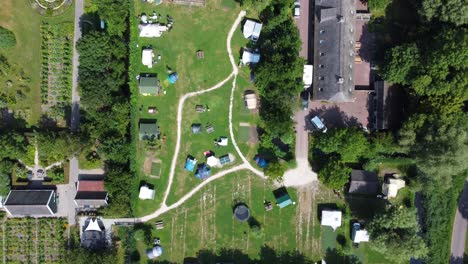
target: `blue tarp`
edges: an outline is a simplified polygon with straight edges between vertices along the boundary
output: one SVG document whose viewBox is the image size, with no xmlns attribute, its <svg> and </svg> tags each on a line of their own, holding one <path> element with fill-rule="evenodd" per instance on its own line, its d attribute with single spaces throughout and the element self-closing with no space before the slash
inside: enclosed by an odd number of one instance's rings
<svg viewBox="0 0 468 264">
<path fill-rule="evenodd" d="M 178 74 L 174 72 L 175 73 L 171 73 L 168 77 L 169 82 L 173 84 L 178 80 Z"/>
<path fill-rule="evenodd" d="M 195 175 L 198 179 L 203 180 L 211 176 L 211 170 L 205 163 L 198 165 L 198 169 Z"/>
<path fill-rule="evenodd" d="M 268 164 L 265 159 L 262 158 L 258 156 L 257 155 L 254 159 L 254 160 L 259 167 L 261 168 L 265 168 Z"/>
<path fill-rule="evenodd" d="M 196 164 L 196 160 L 189 158 L 187 158 L 184 168 L 186 168 L 184 169 L 190 172 L 193 172 Z"/>
</svg>

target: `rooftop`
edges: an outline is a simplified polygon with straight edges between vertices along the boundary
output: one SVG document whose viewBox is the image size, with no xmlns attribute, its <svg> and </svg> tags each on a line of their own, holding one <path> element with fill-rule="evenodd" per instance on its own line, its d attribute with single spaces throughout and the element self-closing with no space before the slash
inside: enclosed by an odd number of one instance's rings
<svg viewBox="0 0 468 264">
<path fill-rule="evenodd" d="M 12 190 L 6 198 L 5 205 L 47 205 L 52 196 L 54 192 L 53 190 Z"/>
<path fill-rule="evenodd" d="M 86 181 L 78 181 L 77 184 L 77 190 L 78 192 L 83 191 L 91 191 L 89 192 L 98 191 L 104 191 L 104 182 L 102 181 L 90 181 L 84 180 Z"/>
<path fill-rule="evenodd" d="M 139 89 L 141 94 L 157 94 L 158 92 L 159 82 L 156 76 L 144 76 L 139 78 Z"/>
</svg>

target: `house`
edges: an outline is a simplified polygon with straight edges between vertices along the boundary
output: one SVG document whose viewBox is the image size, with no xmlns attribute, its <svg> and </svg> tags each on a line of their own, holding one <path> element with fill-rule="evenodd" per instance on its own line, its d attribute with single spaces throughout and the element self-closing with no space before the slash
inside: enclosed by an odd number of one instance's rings
<svg viewBox="0 0 468 264">
<path fill-rule="evenodd" d="M 144 76 L 139 78 L 139 90 L 140 94 L 144 96 L 157 95 L 159 94 L 159 82 L 156 76 Z"/>
<path fill-rule="evenodd" d="M 152 68 L 153 64 L 153 60 L 154 56 L 153 49 L 149 48 L 145 49 L 143 49 L 142 54 L 142 64 L 148 67 L 148 68 Z"/>
<path fill-rule="evenodd" d="M 255 64 L 259 62 L 260 58 L 260 54 L 256 53 L 257 52 L 252 52 L 248 49 L 245 49 L 244 47 L 243 52 L 241 62 L 243 65 Z"/>
<path fill-rule="evenodd" d="M 246 91 L 244 96 L 245 104 L 248 110 L 253 110 L 257 108 L 257 99 L 256 94 L 252 91 Z"/>
<path fill-rule="evenodd" d="M 324 226 L 330 226 L 334 231 L 339 227 L 341 226 L 342 214 L 342 212 L 337 210 L 322 210 L 321 215 L 321 225 Z"/>
<path fill-rule="evenodd" d="M 284 187 L 283 187 L 273 191 L 276 201 L 278 207 L 279 205 L 279 208 L 283 208 L 291 204 L 294 204 L 291 199 L 289 195 Z"/>
<path fill-rule="evenodd" d="M 396 177 L 392 176 L 393 177 L 387 177 L 386 181 L 383 183 L 382 188 L 382 193 L 388 197 L 389 198 L 393 198 L 397 196 L 399 190 L 405 187 L 405 181 Z"/>
<path fill-rule="evenodd" d="M 226 155 L 219 157 L 219 161 L 221 165 L 224 165 L 232 162 L 232 161 L 229 155 L 227 153 Z"/>
<path fill-rule="evenodd" d="M 353 101 L 354 81 L 354 24 L 353 16 L 354 12 L 354 5 L 338 0 L 323 1 L 321 0 L 315 0 L 314 47 L 314 61 L 313 96 L 312 100 L 336 102 L 348 102 Z"/>
<path fill-rule="evenodd" d="M 193 172 L 195 168 L 195 166 L 197 162 L 197 160 L 192 157 L 188 156 L 190 157 L 187 157 L 186 162 L 184 168 L 186 170 L 190 172 Z"/>
<path fill-rule="evenodd" d="M 192 124 L 191 127 L 192 133 L 195 134 L 202 133 L 202 125 L 197 123 L 198 124 Z"/>
<path fill-rule="evenodd" d="M 153 119 L 141 119 L 139 123 L 139 139 L 142 140 L 152 140 L 159 139 L 160 133 L 159 128 L 157 124 L 157 120 Z"/>
<path fill-rule="evenodd" d="M 359 223 L 354 223 L 353 226 L 351 237 L 351 238 L 354 244 L 355 243 L 368 242 L 369 240 L 369 235 L 367 231 L 361 228 L 361 224 Z"/>
<path fill-rule="evenodd" d="M 247 19 L 243 27 L 243 34 L 245 38 L 253 41 L 257 41 L 259 38 L 262 28 L 262 24 L 257 22 L 253 20 Z"/>
<path fill-rule="evenodd" d="M 376 173 L 360 170 L 352 170 L 351 175 L 351 180 L 349 189 L 349 193 L 356 194 L 365 194 L 374 195 L 378 193 L 379 189 L 379 183 L 378 178 Z"/>
<path fill-rule="evenodd" d="M 145 252 L 149 260 L 150 258 L 150 260 L 158 257 L 161 256 L 163 251 L 161 246 L 159 245 L 157 245 L 152 248 L 153 249 L 149 249 Z"/>
<path fill-rule="evenodd" d="M 4 206 L 9 215 L 14 216 L 49 216 L 54 215 L 57 211 L 56 194 L 54 190 L 11 190 L 5 199 Z"/>
<path fill-rule="evenodd" d="M 145 184 L 146 185 L 141 186 L 140 188 L 139 195 L 139 199 L 144 200 L 153 200 L 155 195 L 155 191 L 149 188 L 149 186 Z"/>
<path fill-rule="evenodd" d="M 107 200 L 108 198 L 108 193 L 104 189 L 104 181 L 100 180 L 79 180 L 76 185 L 77 191 L 74 201 L 77 207 L 83 208 L 97 208 L 109 205 L 108 204 Z"/>
<path fill-rule="evenodd" d="M 195 175 L 198 179 L 203 180 L 210 177 L 211 175 L 211 170 L 209 166 L 207 164 L 203 163 L 199 165 L 198 166 L 197 171 Z"/>
<path fill-rule="evenodd" d="M 162 25 L 157 23 L 155 24 L 141 24 L 138 26 L 139 30 L 139 37 L 150 37 L 148 38 L 157 37 L 161 37 L 162 33 L 167 31 L 168 29 L 166 25 Z"/>
<path fill-rule="evenodd" d="M 106 232 L 105 227 L 101 219 L 91 218 L 87 218 L 82 228 L 83 232 L 81 234 L 81 245 L 87 249 L 96 250 L 105 248 L 107 243 L 106 236 Z"/>
</svg>

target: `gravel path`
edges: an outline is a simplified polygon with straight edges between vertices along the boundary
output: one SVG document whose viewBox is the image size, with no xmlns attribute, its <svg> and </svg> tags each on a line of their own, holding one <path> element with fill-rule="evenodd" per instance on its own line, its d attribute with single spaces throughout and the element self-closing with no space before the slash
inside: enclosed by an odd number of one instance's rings
<svg viewBox="0 0 468 264">
<path fill-rule="evenodd" d="M 74 37 L 74 42 L 73 59 L 72 64 L 73 62 L 72 83 L 72 103 L 71 124 L 71 128 L 72 132 L 76 131 L 78 127 L 80 117 L 79 108 L 80 98 L 78 92 L 78 73 L 79 59 L 79 55 L 76 49 L 76 42 L 80 39 L 82 34 L 80 24 L 81 18 L 84 12 L 84 0 L 75 0 Z"/>
</svg>

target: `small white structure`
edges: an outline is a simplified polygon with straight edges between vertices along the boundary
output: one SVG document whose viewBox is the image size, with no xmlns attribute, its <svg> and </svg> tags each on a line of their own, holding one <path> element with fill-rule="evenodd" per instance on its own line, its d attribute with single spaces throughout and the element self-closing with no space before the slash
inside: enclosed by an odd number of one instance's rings
<svg viewBox="0 0 468 264">
<path fill-rule="evenodd" d="M 152 68 L 153 64 L 154 53 L 152 49 L 148 48 L 149 49 L 143 49 L 142 54 L 142 64 L 148 67 L 148 68 Z"/>
<path fill-rule="evenodd" d="M 162 33 L 166 31 L 167 31 L 167 26 L 158 24 L 141 24 L 137 27 L 139 27 L 139 36 L 142 37 L 161 37 Z"/>
<path fill-rule="evenodd" d="M 147 23 L 148 21 L 148 19 L 146 15 L 144 14 L 142 15 L 141 16 L 141 20 L 143 23 Z"/>
<path fill-rule="evenodd" d="M 258 63 L 260 59 L 260 54 L 248 51 L 249 50 L 244 49 L 242 56 L 242 60 L 241 61 L 243 65 L 254 64 Z"/>
<path fill-rule="evenodd" d="M 218 165 L 219 163 L 219 161 L 215 156 L 211 156 L 207 158 L 207 165 L 211 167 L 214 167 Z"/>
<path fill-rule="evenodd" d="M 141 186 L 139 194 L 139 199 L 146 200 L 152 200 L 154 199 L 155 191 L 150 189 L 147 185 L 142 185 L 144 186 Z"/>
<path fill-rule="evenodd" d="M 256 94 L 252 93 L 253 94 L 246 94 L 244 97 L 245 102 L 247 109 L 252 110 L 257 108 L 257 101 Z"/>
<path fill-rule="evenodd" d="M 262 27 L 262 24 L 254 21 L 252 20 L 247 19 L 243 27 L 243 34 L 246 39 L 249 39 L 253 41 L 257 41 L 260 35 Z"/>
<path fill-rule="evenodd" d="M 218 144 L 220 146 L 227 146 L 228 144 L 228 138 L 226 137 L 220 137 L 220 141 L 219 139 Z"/>
<path fill-rule="evenodd" d="M 149 259 L 153 259 L 158 257 L 161 256 L 163 251 L 162 252 L 162 247 L 158 245 L 157 245 L 152 249 L 148 249 L 146 252 L 147 256 Z"/>
<path fill-rule="evenodd" d="M 388 197 L 391 198 L 393 198 L 397 196 L 398 191 L 406 186 L 405 182 L 403 179 L 395 178 L 388 178 L 386 182 L 382 184 L 382 193 Z"/>
<path fill-rule="evenodd" d="M 323 210 L 322 212 L 321 221 L 321 225 L 324 226 L 331 226 L 334 231 L 339 227 L 341 226 L 342 213 L 341 211 L 333 210 Z"/>
<path fill-rule="evenodd" d="M 303 73 L 303 77 L 304 89 L 305 89 L 309 88 L 312 84 L 313 80 L 313 65 L 304 65 Z"/>
<path fill-rule="evenodd" d="M 103 231 L 100 226 L 99 227 L 98 220 L 96 219 L 90 219 L 89 223 L 85 230 L 86 231 L 97 231 L 101 232 Z"/>
<path fill-rule="evenodd" d="M 361 225 L 359 223 L 355 223 L 353 224 L 352 235 L 352 241 L 355 243 L 368 242 L 369 240 L 369 235 L 367 231 L 363 229 L 361 229 Z"/>
</svg>

